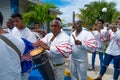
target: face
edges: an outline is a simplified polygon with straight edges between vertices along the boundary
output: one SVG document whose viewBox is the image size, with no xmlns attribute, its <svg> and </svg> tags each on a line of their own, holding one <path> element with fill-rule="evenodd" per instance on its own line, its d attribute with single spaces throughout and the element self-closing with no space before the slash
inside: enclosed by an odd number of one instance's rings
<svg viewBox="0 0 120 80">
<path fill-rule="evenodd" d="M 103 23 L 100 21 L 98 21 L 97 24 L 98 28 L 101 29 L 103 28 Z"/>
<path fill-rule="evenodd" d="M 82 26 L 81 22 L 77 21 L 76 21 L 74 25 L 75 30 L 80 31 L 82 30 Z"/>
<path fill-rule="evenodd" d="M 40 25 L 39 24 L 35 24 L 34 28 L 37 29 L 39 29 Z"/>
<path fill-rule="evenodd" d="M 117 30 L 116 26 L 115 28 L 114 26 L 112 29 L 113 32 L 116 32 Z"/>
<path fill-rule="evenodd" d="M 120 19 L 117 20 L 117 25 L 120 26 Z"/>
<path fill-rule="evenodd" d="M 13 21 L 9 21 L 11 20 L 7 21 L 6 26 L 8 27 L 6 28 L 12 29 L 14 26 Z"/>
<path fill-rule="evenodd" d="M 19 29 L 23 29 L 24 26 L 23 21 L 20 17 L 16 17 L 12 20 L 14 21 L 14 25 Z"/>
<path fill-rule="evenodd" d="M 54 20 L 53 20 L 50 25 L 50 29 L 53 34 L 55 35 L 53 36 L 56 36 L 60 33 L 61 29 L 59 23 L 58 25 L 58 21 Z"/>
</svg>

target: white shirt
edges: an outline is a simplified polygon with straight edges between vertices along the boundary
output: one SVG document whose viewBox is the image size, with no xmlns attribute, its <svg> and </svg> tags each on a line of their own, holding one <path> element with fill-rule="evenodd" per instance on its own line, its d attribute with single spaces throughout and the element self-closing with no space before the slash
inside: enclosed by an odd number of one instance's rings
<svg viewBox="0 0 120 80">
<path fill-rule="evenodd" d="M 37 39 L 38 40 L 42 38 L 43 38 L 42 34 L 41 34 L 37 32 L 32 32 L 35 36 Z"/>
<path fill-rule="evenodd" d="M 27 28 L 27 27 L 21 30 L 20 30 L 15 27 L 14 28 L 11 33 L 21 38 L 24 38 L 33 43 L 34 43 L 38 40 L 37 39 L 33 33 L 28 29 L 30 28 Z"/>
<path fill-rule="evenodd" d="M 114 37 L 113 35 L 112 37 L 106 51 L 106 53 L 114 56 L 120 55 L 120 30 L 116 30 L 118 31 L 114 33 Z"/>
<path fill-rule="evenodd" d="M 63 31 L 61 31 L 54 39 L 51 43 L 52 36 L 53 38 L 53 33 L 50 33 L 45 36 L 42 40 L 44 42 L 50 46 L 50 51 L 51 59 L 54 65 L 55 64 L 60 64 L 64 62 L 65 61 L 63 56 L 60 51 L 56 48 L 56 46 L 62 43 L 63 43 L 63 44 L 67 42 L 68 44 L 69 42 L 69 36 Z"/>
<path fill-rule="evenodd" d="M 8 33 L 12 32 L 13 28 L 12 29 L 6 28 L 7 29 L 2 29 L 4 30 L 8 32 Z"/>
<path fill-rule="evenodd" d="M 109 31 L 108 33 L 107 28 L 103 28 L 105 29 L 101 29 L 100 32 L 96 31 L 92 31 L 92 33 L 95 37 L 98 43 L 98 49 L 97 47 L 96 51 L 103 52 L 104 52 L 104 43 L 106 40 L 109 34 Z"/>
<path fill-rule="evenodd" d="M 18 55 L 14 49 L 9 46 L 3 41 L 0 39 L 0 55 L 1 53 L 0 58 L 0 80 L 21 80 L 21 69 L 20 60 Z M 10 40 L 16 45 L 17 48 L 18 46 L 18 50 L 19 49 L 21 53 L 23 53 L 25 48 L 25 44 L 24 44 L 23 40 L 10 34 L 2 34 L 5 36 Z"/>
<path fill-rule="evenodd" d="M 94 52 L 97 46 L 97 43 L 94 36 L 93 37 L 92 33 L 85 30 L 82 30 L 78 35 L 77 37 L 76 34 L 75 36 L 76 31 L 73 32 L 70 37 L 70 42 L 72 46 L 72 59 L 79 61 L 87 61 L 88 59 L 87 58 L 87 54 L 88 50 Z M 81 41 L 82 43 L 82 45 L 76 45 L 74 41 L 74 39 L 72 35 L 74 35 L 74 36 L 76 39 L 77 40 Z"/>
</svg>

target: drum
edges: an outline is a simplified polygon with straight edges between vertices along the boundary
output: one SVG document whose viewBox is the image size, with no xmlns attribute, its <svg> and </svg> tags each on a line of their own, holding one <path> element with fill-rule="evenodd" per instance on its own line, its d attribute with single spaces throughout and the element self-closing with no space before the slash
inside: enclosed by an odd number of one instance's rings
<svg viewBox="0 0 120 80">
<path fill-rule="evenodd" d="M 38 69 L 44 79 L 45 80 L 55 80 L 55 77 L 53 69 L 53 64 L 51 62 L 47 52 L 42 48 L 37 48 L 39 49 L 36 49 L 30 52 L 31 57 L 32 55 L 33 64 L 35 65 L 35 69 Z"/>
</svg>

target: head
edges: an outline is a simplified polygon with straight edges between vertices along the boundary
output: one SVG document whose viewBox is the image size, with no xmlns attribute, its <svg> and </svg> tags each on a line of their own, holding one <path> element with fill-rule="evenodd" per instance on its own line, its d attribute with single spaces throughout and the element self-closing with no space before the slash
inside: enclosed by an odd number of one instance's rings
<svg viewBox="0 0 120 80">
<path fill-rule="evenodd" d="M 23 20 L 22 15 L 18 13 L 16 13 L 11 16 L 13 20 L 15 26 L 19 29 L 24 29 L 25 28 Z"/>
<path fill-rule="evenodd" d="M 61 23 L 62 24 L 61 19 L 59 17 L 55 17 L 57 18 L 54 18 L 54 20 L 57 20 L 61 22 Z M 62 29 L 62 25 L 61 26 Z"/>
<path fill-rule="evenodd" d="M 50 29 L 54 36 L 56 36 L 60 33 L 61 29 L 61 22 L 59 20 L 53 19 L 55 20 L 51 21 L 50 25 Z"/>
<path fill-rule="evenodd" d="M 34 29 L 40 29 L 40 24 L 36 22 L 34 25 Z"/>
<path fill-rule="evenodd" d="M 8 19 L 6 23 L 7 28 L 12 29 L 14 27 L 13 20 L 12 19 Z"/>
<path fill-rule="evenodd" d="M 79 32 L 82 30 L 82 22 L 80 21 L 75 21 L 74 26 L 75 30 Z"/>
<path fill-rule="evenodd" d="M 117 20 L 117 25 L 120 26 L 120 16 Z"/>
<path fill-rule="evenodd" d="M 117 25 L 113 24 L 111 26 L 111 30 L 114 32 L 118 31 L 117 30 Z"/>
<path fill-rule="evenodd" d="M 98 26 L 97 25 L 93 25 L 92 29 L 93 31 L 97 31 L 98 30 Z"/>
<path fill-rule="evenodd" d="M 3 16 L 1 12 L 0 13 L 0 26 L 2 27 L 3 20 Z"/>
<path fill-rule="evenodd" d="M 104 21 L 101 19 L 99 19 L 97 23 L 97 25 L 99 29 L 103 29 L 103 27 Z"/>
<path fill-rule="evenodd" d="M 55 19 L 60 21 L 61 23 L 61 19 L 58 17 L 55 18 Z"/>
</svg>

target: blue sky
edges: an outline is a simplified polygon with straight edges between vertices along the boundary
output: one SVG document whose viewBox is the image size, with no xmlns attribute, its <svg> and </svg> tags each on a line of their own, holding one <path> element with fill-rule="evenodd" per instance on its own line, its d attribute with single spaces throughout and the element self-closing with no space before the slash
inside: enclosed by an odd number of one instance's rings
<svg viewBox="0 0 120 80">
<path fill-rule="evenodd" d="M 59 7 L 60 7 L 63 6 L 61 7 L 69 5 L 71 3 L 69 1 L 61 0 L 42 0 L 42 2 L 50 2 L 54 3 Z"/>
<path fill-rule="evenodd" d="M 64 20 L 65 24 L 66 23 L 72 22 L 72 15 L 73 11 L 76 13 L 80 13 L 79 8 L 84 8 L 84 5 L 88 4 L 93 1 L 103 1 L 101 0 L 40 0 L 43 2 L 51 2 L 56 4 L 60 11 L 64 12 L 62 13 L 64 14 L 60 15 L 57 16 Z M 111 2 L 115 2 L 116 3 L 116 7 L 120 12 L 120 0 L 106 0 L 104 1 Z M 77 19 L 77 18 L 78 17 L 74 18 Z"/>
</svg>

